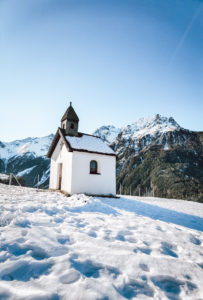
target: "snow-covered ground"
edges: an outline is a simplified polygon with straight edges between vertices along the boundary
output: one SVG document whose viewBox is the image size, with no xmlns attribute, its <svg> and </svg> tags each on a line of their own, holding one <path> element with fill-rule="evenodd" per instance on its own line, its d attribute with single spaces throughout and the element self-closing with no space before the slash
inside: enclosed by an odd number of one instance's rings
<svg viewBox="0 0 203 300">
<path fill-rule="evenodd" d="M 194 204 L 194 202 L 193 201 L 189 201 L 172 199 L 168 199 L 151 197 L 139 197 L 133 196 L 127 195 L 129 196 L 122 196 L 128 199 L 132 199 L 147 203 L 153 205 L 165 208 L 171 210 L 173 210 L 187 214 L 188 214 L 201 217 L 202 219 L 203 217 L 203 204 L 198 202 Z"/>
<path fill-rule="evenodd" d="M 4 180 L 8 180 L 9 179 L 9 175 L 8 175 L 1 173 L 0 174 L 0 179 Z"/>
<path fill-rule="evenodd" d="M 203 207 L 200 203 L 175 200 L 122 197 L 118 199 L 99 198 L 82 195 L 76 195 L 68 198 L 59 193 L 34 189 L 10 186 L 0 184 L 0 299 L 30 299 L 34 300 L 83 299 L 158 299 L 162 300 L 167 299 L 175 300 L 182 299 L 203 300 L 203 220 L 201 212 Z"/>
</svg>

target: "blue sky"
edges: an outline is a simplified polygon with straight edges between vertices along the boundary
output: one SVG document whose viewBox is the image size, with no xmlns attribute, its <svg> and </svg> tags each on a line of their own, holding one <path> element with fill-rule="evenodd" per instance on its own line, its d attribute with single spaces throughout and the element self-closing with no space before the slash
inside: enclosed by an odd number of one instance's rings
<svg viewBox="0 0 203 300">
<path fill-rule="evenodd" d="M 97 128 L 102 125 L 112 124 L 120 127 L 131 123 L 139 118 L 159 113 L 165 116 L 173 116 L 180 125 L 191 130 L 203 130 L 203 0 L 104 0 L 0 0 L 0 96 L 1 106 L 0 129 L 0 140 L 7 141 L 32 136 L 42 136 L 54 133 L 60 124 L 60 120 L 71 99 L 80 119 L 80 131 L 91 133 Z"/>
</svg>

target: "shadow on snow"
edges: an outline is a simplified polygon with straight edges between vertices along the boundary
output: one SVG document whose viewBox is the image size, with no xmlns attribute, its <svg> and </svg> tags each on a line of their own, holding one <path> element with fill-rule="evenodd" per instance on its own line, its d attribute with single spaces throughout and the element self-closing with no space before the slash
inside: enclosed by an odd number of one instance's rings
<svg viewBox="0 0 203 300">
<path fill-rule="evenodd" d="M 201 231 L 203 231 L 203 218 L 171 210 L 139 201 L 125 198 L 115 199 L 104 198 L 100 198 L 100 201 L 105 204 L 103 205 L 108 205 L 111 210 L 114 209 L 118 209 L 136 213 L 138 215 L 140 215 L 151 218 L 151 219 L 163 221 L 168 223 L 172 223 L 178 225 Z"/>
</svg>

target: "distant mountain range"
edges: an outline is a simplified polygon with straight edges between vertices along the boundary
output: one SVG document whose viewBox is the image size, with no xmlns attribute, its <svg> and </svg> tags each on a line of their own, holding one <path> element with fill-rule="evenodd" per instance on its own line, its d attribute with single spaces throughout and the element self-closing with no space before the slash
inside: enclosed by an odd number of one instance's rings
<svg viewBox="0 0 203 300">
<path fill-rule="evenodd" d="M 27 186 L 34 187 L 48 187 L 49 176 L 50 160 L 45 156 L 53 139 L 54 135 L 50 134 L 50 135 L 45 137 L 39 138 L 31 138 L 31 137 L 24 139 L 6 143 L 0 142 L 0 173 L 4 173 L 6 174 L 13 173 L 18 176 L 23 177 L 25 181 Z"/>
<path fill-rule="evenodd" d="M 157 114 L 149 118 L 142 118 L 132 124 L 121 128 L 117 128 L 111 125 L 98 128 L 93 134 L 99 136 L 114 149 L 118 156 L 117 165 L 117 191 L 125 194 L 144 195 L 185 199 L 203 202 L 203 132 L 196 132 L 184 129 L 171 117 L 167 118 Z M 53 134 L 42 138 L 29 138 L 8 143 L 0 142 L 0 173 L 13 173 L 24 178 L 28 186 L 48 187 L 50 161 L 45 156 L 50 144 L 53 139 Z"/>
</svg>

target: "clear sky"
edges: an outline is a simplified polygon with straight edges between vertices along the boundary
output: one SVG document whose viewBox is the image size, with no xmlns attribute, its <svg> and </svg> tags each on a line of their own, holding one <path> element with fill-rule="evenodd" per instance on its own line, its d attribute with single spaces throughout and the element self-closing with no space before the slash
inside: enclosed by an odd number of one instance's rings
<svg viewBox="0 0 203 300">
<path fill-rule="evenodd" d="M 180 125 L 191 130 L 203 130 L 203 1 L 196 0 L 48 0 L 0 0 L 0 141 L 9 141 L 30 136 L 42 136 L 54 133 L 60 124 L 60 120 L 71 99 L 74 107 L 80 119 L 80 131 L 91 133 L 100 126 L 110 124 L 120 127 L 131 123 L 142 117 L 148 116 L 158 113 L 165 116 L 173 116 Z"/>
</svg>

